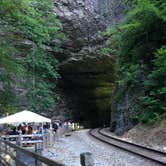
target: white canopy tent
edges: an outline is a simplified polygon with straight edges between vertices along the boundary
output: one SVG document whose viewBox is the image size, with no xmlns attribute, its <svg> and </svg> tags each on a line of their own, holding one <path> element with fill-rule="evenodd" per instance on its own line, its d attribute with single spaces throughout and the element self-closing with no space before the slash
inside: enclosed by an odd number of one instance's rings
<svg viewBox="0 0 166 166">
<path fill-rule="evenodd" d="M 51 119 L 45 117 L 30 111 L 25 110 L 20 112 L 19 112 L 9 116 L 5 117 L 1 119 L 0 120 L 0 124 L 16 124 L 24 122 L 29 123 L 33 123 L 31 122 L 38 123 L 43 123 L 48 122 L 46 123 L 51 123 Z"/>
</svg>

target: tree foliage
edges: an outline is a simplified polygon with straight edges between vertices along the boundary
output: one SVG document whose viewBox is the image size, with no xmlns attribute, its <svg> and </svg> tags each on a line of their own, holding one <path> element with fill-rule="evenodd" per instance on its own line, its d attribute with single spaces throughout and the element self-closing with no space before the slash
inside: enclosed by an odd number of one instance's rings
<svg viewBox="0 0 166 166">
<path fill-rule="evenodd" d="M 154 64 L 154 68 L 152 72 L 148 75 L 148 79 L 145 81 L 145 85 L 146 95 L 141 98 L 142 107 L 142 111 L 145 112 L 139 116 L 141 120 L 146 122 L 147 120 L 152 123 L 157 121 L 158 120 L 162 120 L 160 119 L 166 118 L 166 77 L 166 47 L 162 47 L 161 49 L 157 50 L 154 60 L 153 59 Z"/>
<path fill-rule="evenodd" d="M 166 90 L 165 92 L 166 85 L 164 80 L 166 72 L 165 63 L 165 57 L 166 57 L 164 44 L 166 43 L 166 3 L 162 0 L 158 1 L 148 0 L 136 0 L 132 1 L 127 1 L 130 7 L 128 9 L 127 16 L 123 22 L 119 25 L 117 25 L 113 28 L 110 29 L 104 34 L 110 36 L 110 46 L 109 53 L 117 57 L 117 81 L 120 86 L 123 90 L 124 95 L 128 88 L 137 88 L 141 83 L 143 92 L 140 97 L 137 101 L 132 101 L 131 106 L 135 105 L 138 115 L 139 120 L 146 122 L 152 122 L 165 116 L 166 111 L 164 102 L 166 99 Z"/>
<path fill-rule="evenodd" d="M 64 36 L 60 31 L 62 27 L 53 10 L 53 4 L 52 0 L 45 1 L 43 0 L 0 0 L 0 68 L 0 81 L 1 87 L 0 99 L 1 97 L 0 104 L 6 108 L 8 106 L 13 107 L 17 106 L 18 108 L 19 104 L 16 106 L 15 97 L 12 97 L 15 100 L 9 99 L 15 94 L 15 86 L 21 88 L 27 91 L 26 94 L 28 105 L 27 106 L 32 110 L 46 110 L 51 108 L 54 106 L 56 98 L 54 93 L 56 82 L 59 76 L 57 71 L 58 67 L 58 62 L 51 52 L 61 51 L 60 48 L 61 42 L 64 38 Z M 10 95 L 7 95 L 7 91 L 11 92 Z M 1 99 L 5 96 L 6 95 L 5 99 Z M 1 102 L 5 101 L 6 103 Z"/>
</svg>

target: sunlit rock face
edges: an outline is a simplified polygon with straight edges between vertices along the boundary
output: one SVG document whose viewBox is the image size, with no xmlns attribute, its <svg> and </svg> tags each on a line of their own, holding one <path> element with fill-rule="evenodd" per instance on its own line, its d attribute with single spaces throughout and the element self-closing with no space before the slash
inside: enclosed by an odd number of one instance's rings
<svg viewBox="0 0 166 166">
<path fill-rule="evenodd" d="M 74 119 L 82 122 L 88 126 L 96 126 L 104 124 L 109 122 L 110 118 L 111 106 L 111 98 L 112 92 L 114 88 L 114 69 L 115 59 L 110 55 L 106 56 L 102 56 L 100 53 L 101 48 L 107 44 L 107 39 L 103 37 L 102 33 L 110 26 L 115 24 L 119 22 L 123 16 L 123 9 L 124 7 L 121 0 L 55 0 L 54 2 L 55 6 L 54 10 L 58 17 L 61 21 L 63 26 L 63 30 L 67 37 L 67 40 L 63 44 L 63 53 L 55 55 L 61 62 L 60 72 L 61 74 L 61 79 L 59 83 L 59 87 L 61 90 L 61 94 L 64 93 L 59 102 L 62 103 L 63 95 L 65 99 L 65 104 L 63 104 L 63 111 L 66 106 Z M 60 110 L 59 105 L 54 110 Z"/>
<path fill-rule="evenodd" d="M 123 15 L 122 11 L 123 9 L 123 5 L 121 1 L 122 0 L 56 0 L 54 1 L 55 7 L 55 11 L 57 14 L 63 25 L 64 31 L 68 38 L 66 42 L 63 46 L 65 50 L 65 54 L 67 57 L 71 56 L 78 57 L 82 56 L 86 56 L 90 54 L 95 56 L 99 53 L 100 49 L 103 45 L 105 40 L 102 35 L 102 32 L 106 30 L 106 28 L 110 25 L 116 24 L 121 19 Z"/>
</svg>

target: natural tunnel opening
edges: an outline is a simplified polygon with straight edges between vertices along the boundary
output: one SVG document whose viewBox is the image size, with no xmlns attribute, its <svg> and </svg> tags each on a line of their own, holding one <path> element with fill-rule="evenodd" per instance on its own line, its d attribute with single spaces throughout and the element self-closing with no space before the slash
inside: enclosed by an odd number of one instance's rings
<svg viewBox="0 0 166 166">
<path fill-rule="evenodd" d="M 81 60 L 72 60 L 62 65 L 60 70 L 61 74 L 61 79 L 59 85 L 62 90 L 63 88 L 63 94 L 69 99 L 66 106 L 70 109 L 71 117 L 75 120 L 80 122 L 86 127 L 95 127 L 108 124 L 110 123 L 111 103 L 111 98 L 114 87 L 114 64 L 115 62 L 113 58 L 109 56 L 103 57 L 96 57 L 94 58 L 90 57 L 84 58 Z"/>
</svg>

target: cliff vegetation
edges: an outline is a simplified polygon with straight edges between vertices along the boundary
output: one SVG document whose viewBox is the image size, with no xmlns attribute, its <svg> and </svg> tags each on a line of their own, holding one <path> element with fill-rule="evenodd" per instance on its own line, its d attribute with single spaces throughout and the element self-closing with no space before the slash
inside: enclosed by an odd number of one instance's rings
<svg viewBox="0 0 166 166">
<path fill-rule="evenodd" d="M 47 110 L 51 108 L 55 105 L 56 95 L 54 91 L 56 86 L 56 80 L 58 79 L 59 75 L 57 71 L 58 67 L 58 62 L 50 52 L 50 51 L 60 51 L 60 42 L 57 43 L 51 41 L 58 39 L 59 41 L 63 40 L 64 37 L 62 33 L 60 33 L 61 25 L 55 14 L 53 12 L 53 4 L 51 0 L 46 1 L 42 0 L 0 0 L 0 69 L 0 105 L 1 109 L 0 112 L 11 112 L 16 111 L 21 108 L 28 108 L 36 111 L 41 110 Z"/>
<path fill-rule="evenodd" d="M 111 28 L 104 34 L 110 36 L 110 47 L 104 49 L 108 52 L 113 55 L 117 58 L 116 73 L 116 89 L 113 98 L 114 101 L 112 105 L 112 119 L 111 130 L 119 133 L 132 127 L 132 125 L 138 122 L 142 122 L 151 124 L 166 118 L 166 102 L 165 104 L 166 96 L 166 45 L 165 47 L 166 39 L 166 3 L 162 0 L 158 1 L 148 0 L 138 0 L 134 1 L 125 1 L 128 7 L 126 12 L 126 16 L 123 21 L 119 24 Z"/>
</svg>

